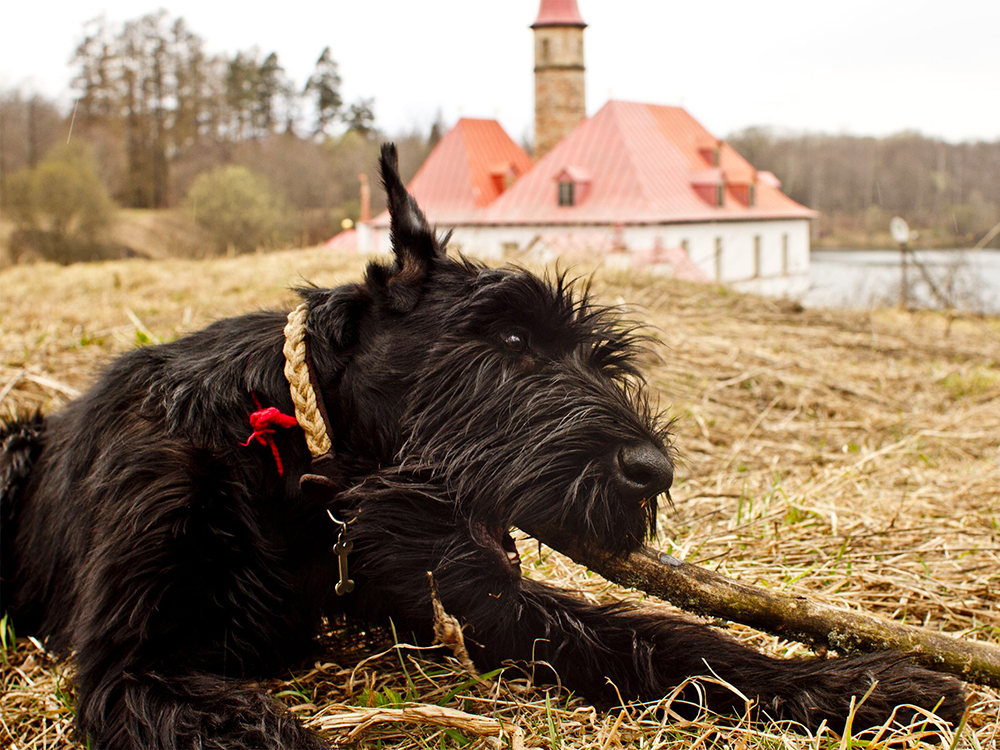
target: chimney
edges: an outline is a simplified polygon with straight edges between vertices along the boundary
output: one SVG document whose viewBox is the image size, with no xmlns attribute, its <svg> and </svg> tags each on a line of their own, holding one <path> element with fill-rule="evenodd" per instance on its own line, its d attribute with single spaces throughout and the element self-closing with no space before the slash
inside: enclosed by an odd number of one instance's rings
<svg viewBox="0 0 1000 750">
<path fill-rule="evenodd" d="M 369 222 L 371 219 L 371 197 L 368 176 L 364 173 L 359 173 L 358 178 L 360 182 L 360 211 L 359 222 Z"/>
</svg>

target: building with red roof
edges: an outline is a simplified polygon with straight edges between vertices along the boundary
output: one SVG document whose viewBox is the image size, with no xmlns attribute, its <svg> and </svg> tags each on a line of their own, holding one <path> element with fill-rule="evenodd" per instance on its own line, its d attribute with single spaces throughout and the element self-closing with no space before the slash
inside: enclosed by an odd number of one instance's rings
<svg viewBox="0 0 1000 750">
<path fill-rule="evenodd" d="M 612 100 L 574 129 L 534 166 L 526 176 L 475 215 L 476 224 L 575 225 L 579 224 L 640 225 L 763 219 L 811 218 L 812 212 L 784 195 L 770 178 L 761 179 L 755 168 L 726 143 L 718 141 L 683 108 Z"/>
<path fill-rule="evenodd" d="M 765 293 L 792 294 L 804 291 L 808 283 L 809 221 L 816 213 L 785 196 L 775 175 L 757 170 L 728 144 L 718 139 L 681 107 L 610 100 L 588 119 L 582 114 L 582 34 L 585 26 L 575 0 L 541 0 L 539 14 L 532 27 L 536 36 L 536 144 L 546 139 L 551 143 L 532 159 L 494 121 L 464 118 L 439 142 L 408 186 L 432 223 L 454 231 L 453 244 L 468 254 L 483 257 L 516 257 L 527 252 L 546 258 L 566 253 L 569 246 L 596 248 L 609 262 L 653 267 L 688 278 L 703 278 Z M 359 228 L 360 246 L 388 250 L 388 218 L 384 213 Z M 553 101 L 552 93 L 562 91 L 569 102 Z"/>
<path fill-rule="evenodd" d="M 533 161 L 526 151 L 512 140 L 496 120 L 463 118 L 443 136 L 407 186 L 431 222 L 440 226 L 460 225 L 475 221 L 478 215 L 516 181 L 532 169 Z M 376 229 L 388 229 L 388 214 L 384 211 L 369 224 Z"/>
</svg>

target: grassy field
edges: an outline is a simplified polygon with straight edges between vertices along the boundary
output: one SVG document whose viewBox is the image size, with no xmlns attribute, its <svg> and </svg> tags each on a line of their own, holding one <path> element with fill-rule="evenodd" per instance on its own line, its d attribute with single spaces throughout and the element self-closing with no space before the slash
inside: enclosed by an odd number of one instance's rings
<svg viewBox="0 0 1000 750">
<path fill-rule="evenodd" d="M 648 371 L 651 386 L 676 418 L 676 443 L 682 456 L 671 508 L 663 508 L 657 545 L 673 554 L 748 581 L 977 640 L 1000 642 L 1000 321 L 929 313 L 804 311 L 795 304 L 733 294 L 721 289 L 608 272 L 597 276 L 598 295 L 609 303 L 629 303 L 663 344 Z M 515 747 L 576 748 L 844 748 L 860 746 L 825 729 L 807 737 L 781 727 L 706 716 L 690 723 L 672 719 L 659 705 L 633 707 L 614 715 L 603 714 L 563 689 L 541 689 L 502 673 L 477 679 L 399 641 L 353 644 L 331 631 L 323 658 L 267 685 L 300 716 L 335 742 L 357 742 L 364 748 Z M 289 288 L 305 279 L 329 285 L 357 278 L 363 260 L 311 249 L 209 261 L 128 261 L 73 266 L 25 265 L 0 271 L 0 414 L 26 408 L 57 409 L 92 380 L 99 367 L 117 352 L 179 336 L 222 316 L 294 303 Z M 52 663 L 34 640 L 4 644 L 0 706 L 0 745 L 15 748 L 61 747 L 68 743 L 74 704 L 70 666 Z M 526 574 L 560 581 L 595 600 L 634 596 L 545 549 L 524 542 L 520 549 Z M 475 726 L 368 722 L 375 710 L 411 703 L 439 706 L 502 720 L 502 743 Z M 945 747 L 997 748 L 1000 743 L 1000 692 L 970 686 L 971 710 L 959 737 L 944 729 Z M 800 645 L 731 625 L 730 632 L 768 652 L 793 657 L 810 653 Z M 912 747 L 921 745 L 921 726 L 885 732 L 870 747 Z"/>
</svg>

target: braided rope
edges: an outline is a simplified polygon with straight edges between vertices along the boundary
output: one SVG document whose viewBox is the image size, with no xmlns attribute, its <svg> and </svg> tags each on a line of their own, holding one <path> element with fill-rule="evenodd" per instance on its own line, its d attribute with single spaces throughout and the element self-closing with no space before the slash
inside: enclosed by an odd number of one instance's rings
<svg viewBox="0 0 1000 750">
<path fill-rule="evenodd" d="M 308 306 L 303 303 L 288 314 L 287 323 L 284 329 L 285 341 L 283 348 L 285 360 L 284 374 L 289 383 L 291 396 L 293 401 L 296 420 L 303 429 L 308 447 L 312 456 L 317 457 L 329 452 L 332 447 L 310 378 L 307 358 L 306 335 L 306 322 L 308 315 Z"/>
</svg>

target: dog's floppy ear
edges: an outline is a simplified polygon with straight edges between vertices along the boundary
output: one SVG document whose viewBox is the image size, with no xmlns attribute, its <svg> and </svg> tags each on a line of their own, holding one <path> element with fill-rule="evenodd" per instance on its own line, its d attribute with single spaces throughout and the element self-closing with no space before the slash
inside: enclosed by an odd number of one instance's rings
<svg viewBox="0 0 1000 750">
<path fill-rule="evenodd" d="M 399 175 L 397 150 L 394 144 L 386 143 L 381 147 L 380 170 L 382 182 L 387 194 L 387 201 L 390 218 L 390 239 L 395 260 L 391 275 L 385 281 L 391 308 L 401 312 L 407 312 L 413 308 L 418 300 L 422 284 L 435 260 L 444 255 L 442 245 L 438 243 L 433 230 L 414 199 L 407 191 Z"/>
<path fill-rule="evenodd" d="M 338 349 L 344 349 L 355 345 L 362 317 L 371 301 L 369 291 L 364 285 L 352 284 L 333 289 L 305 286 L 295 289 L 300 297 L 308 304 L 310 312 L 307 328 L 308 335 L 313 339 L 318 338 L 328 342 Z"/>
</svg>

